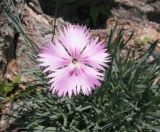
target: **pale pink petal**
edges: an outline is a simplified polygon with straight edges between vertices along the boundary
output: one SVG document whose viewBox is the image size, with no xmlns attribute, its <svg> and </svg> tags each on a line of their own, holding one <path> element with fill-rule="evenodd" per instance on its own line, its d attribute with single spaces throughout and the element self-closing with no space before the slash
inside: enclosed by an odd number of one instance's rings
<svg viewBox="0 0 160 132">
<path fill-rule="evenodd" d="M 77 26 L 74 25 L 68 26 L 67 29 L 64 27 L 65 29 L 63 33 L 61 30 L 59 39 L 73 57 L 75 57 L 80 54 L 80 53 L 87 44 L 88 44 L 90 36 L 91 36 L 86 28 L 86 27 Z"/>
<path fill-rule="evenodd" d="M 47 66 L 45 67 L 49 66 L 48 67 L 45 71 L 54 71 L 56 69 L 63 67 L 68 64 L 69 64 L 70 60 L 71 62 L 71 57 L 69 56 L 65 50 L 60 44 L 56 44 L 56 45 L 50 42 L 44 45 L 46 46 L 43 47 L 38 55 L 39 59 L 38 57 L 38 61 L 41 62 L 40 65 L 41 66 Z"/>
<path fill-rule="evenodd" d="M 109 55 L 106 50 L 105 47 L 104 43 L 102 42 L 98 42 L 98 40 L 96 39 L 94 40 L 88 45 L 87 46 L 80 57 L 80 61 L 82 61 L 82 62 L 91 66 L 96 69 L 103 70 L 105 70 L 104 67 L 107 67 L 107 63 L 110 62 Z"/>
<path fill-rule="evenodd" d="M 86 27 L 77 25 L 68 25 L 63 27 L 63 29 L 59 31 L 59 35 L 55 36 L 53 42 L 49 42 L 44 45 L 40 51 L 38 55 L 38 61 L 40 62 L 40 66 L 44 67 L 44 72 L 47 72 L 47 78 L 49 78 L 49 82 L 47 82 L 51 85 L 50 90 L 51 90 L 53 94 L 57 94 L 59 96 L 64 96 L 68 95 L 69 97 L 73 95 L 76 95 L 82 92 L 86 95 L 87 95 L 91 94 L 92 90 L 93 90 L 101 86 L 101 84 L 104 79 L 104 72 L 108 66 L 107 64 L 110 60 L 109 55 L 107 52 L 106 48 L 105 43 L 101 41 L 100 42 L 98 38 L 93 39 L 90 34 Z"/>
</svg>

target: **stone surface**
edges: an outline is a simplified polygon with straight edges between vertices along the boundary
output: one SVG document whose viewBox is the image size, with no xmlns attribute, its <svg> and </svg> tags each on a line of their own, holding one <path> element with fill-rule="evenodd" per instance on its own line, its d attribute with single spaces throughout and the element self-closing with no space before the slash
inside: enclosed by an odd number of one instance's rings
<svg viewBox="0 0 160 132">
<path fill-rule="evenodd" d="M 146 19 L 148 19 L 152 21 L 159 22 L 160 22 L 160 7 L 159 9 L 160 5 L 160 1 L 158 0 L 115 0 L 115 1 L 117 4 L 118 5 L 114 13 L 129 19 L 136 19 L 140 21 Z"/>
<path fill-rule="evenodd" d="M 100 13 L 99 13 L 96 25 L 97 26 L 105 27 L 105 23 L 104 22 L 111 14 L 111 8 L 112 8 L 114 4 L 114 0 L 80 0 L 82 1 L 76 0 L 48 0 L 48 2 L 47 2 L 44 0 L 39 0 L 40 6 L 41 4 L 42 9 L 46 14 L 51 16 L 55 16 L 55 10 L 57 5 L 57 11 L 58 17 L 62 17 L 65 21 L 68 21 L 72 23 L 77 23 L 87 25 L 91 27 L 94 27 L 91 17 L 90 10 L 91 6 L 92 7 L 103 5 L 104 6 L 107 13 L 105 15 Z"/>
<path fill-rule="evenodd" d="M 15 58 L 15 53 L 14 55 L 15 50 L 14 41 L 14 29 L 12 25 L 7 19 L 3 11 L 1 11 L 0 14 L 0 80 L 2 80 L 6 69 L 8 64 L 11 60 Z M 0 2 L 0 8 L 1 10 L 3 6 L 4 6 L 2 2 Z"/>
<path fill-rule="evenodd" d="M 24 12 L 22 16 L 22 23 L 26 31 L 26 32 L 30 37 L 30 38 L 35 44 L 40 45 L 47 41 L 52 39 L 53 35 L 54 22 L 54 18 L 51 17 L 44 14 L 37 14 L 37 12 L 36 12 L 26 5 L 22 5 L 22 6 L 24 10 Z M 68 23 L 67 22 L 63 22 L 65 21 L 61 18 L 57 18 L 56 21 L 57 28 L 59 28 L 63 25 Z"/>
</svg>

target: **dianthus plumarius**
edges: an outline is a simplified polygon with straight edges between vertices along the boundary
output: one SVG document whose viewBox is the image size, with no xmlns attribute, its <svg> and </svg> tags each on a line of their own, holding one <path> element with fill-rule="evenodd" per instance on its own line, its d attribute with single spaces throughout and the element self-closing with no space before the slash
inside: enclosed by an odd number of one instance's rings
<svg viewBox="0 0 160 132">
<path fill-rule="evenodd" d="M 88 29 L 84 26 L 74 25 L 68 24 L 61 29 L 59 30 L 59 34 L 54 37 L 53 41 L 48 42 L 43 45 L 38 55 L 38 60 L 40 64 L 41 67 L 43 67 L 45 73 L 47 73 L 47 77 L 49 78 L 50 90 L 53 92 L 51 93 L 55 93 L 59 96 L 64 96 L 69 95 L 67 96 L 77 95 L 81 92 L 83 92 L 83 94 L 88 95 L 95 89 L 101 86 L 102 81 L 104 80 L 104 76 L 105 70 L 108 65 L 109 60 L 109 55 L 106 48 L 106 43 L 102 41 L 100 41 L 98 37 L 92 37 L 92 36 Z"/>
</svg>

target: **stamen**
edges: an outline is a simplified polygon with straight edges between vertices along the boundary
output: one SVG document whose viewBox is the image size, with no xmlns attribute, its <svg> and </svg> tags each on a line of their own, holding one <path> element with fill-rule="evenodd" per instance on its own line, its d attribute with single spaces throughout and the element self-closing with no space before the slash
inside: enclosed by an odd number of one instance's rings
<svg viewBox="0 0 160 132">
<path fill-rule="evenodd" d="M 77 59 L 75 58 L 73 58 L 72 61 L 73 64 L 76 64 L 77 63 Z"/>
</svg>

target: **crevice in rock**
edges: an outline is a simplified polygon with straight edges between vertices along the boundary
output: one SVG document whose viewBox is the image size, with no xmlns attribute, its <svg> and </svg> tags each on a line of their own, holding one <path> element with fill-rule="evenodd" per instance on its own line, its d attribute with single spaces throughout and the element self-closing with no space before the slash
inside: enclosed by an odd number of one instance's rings
<svg viewBox="0 0 160 132">
<path fill-rule="evenodd" d="M 67 0 L 69 1 L 63 0 L 59 0 L 61 1 L 55 0 L 48 0 L 46 3 L 46 0 L 39 0 L 39 2 L 44 13 L 53 17 L 55 16 L 55 7 L 57 4 L 58 8 L 58 17 L 62 17 L 65 21 L 69 21 L 68 22 L 77 24 L 77 23 L 81 24 L 86 25 L 91 28 L 104 28 L 106 25 L 106 19 L 110 17 L 111 15 L 111 10 L 115 3 L 114 4 L 114 0 L 94 0 L 96 1 L 88 0 L 80 0 L 82 1 L 74 0 Z M 97 6 L 101 5 L 105 6 L 106 14 L 100 13 L 98 15 L 95 23 L 94 24 L 92 18 L 91 20 L 91 15 L 89 11 L 91 7 L 95 6 L 99 7 Z"/>
</svg>

